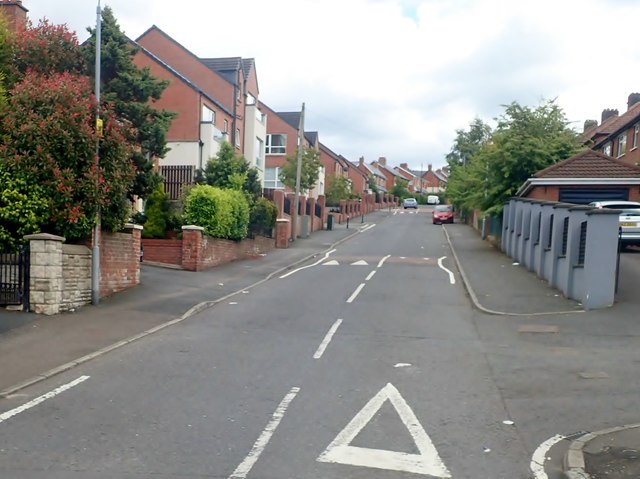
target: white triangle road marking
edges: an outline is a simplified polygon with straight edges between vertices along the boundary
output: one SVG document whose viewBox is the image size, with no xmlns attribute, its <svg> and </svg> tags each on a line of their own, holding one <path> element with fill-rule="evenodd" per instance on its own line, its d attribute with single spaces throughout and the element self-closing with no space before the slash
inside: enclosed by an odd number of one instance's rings
<svg viewBox="0 0 640 479">
<path fill-rule="evenodd" d="M 322 264 L 324 265 L 339 265 L 339 262 L 335 260 L 331 260 L 329 261 Z"/>
<path fill-rule="evenodd" d="M 363 260 L 361 260 L 351 263 L 351 265 L 368 265 L 368 263 L 367 262 Z"/>
<path fill-rule="evenodd" d="M 321 455 L 316 460 L 320 462 L 336 463 L 429 475 L 442 478 L 451 478 L 450 474 L 440 457 L 434 445 L 408 404 L 392 384 L 388 383 L 385 387 L 376 394 L 356 415 L 336 437 Z M 387 400 L 393 405 L 411 435 L 420 454 L 414 454 L 353 446 L 349 445 L 380 409 Z"/>
</svg>

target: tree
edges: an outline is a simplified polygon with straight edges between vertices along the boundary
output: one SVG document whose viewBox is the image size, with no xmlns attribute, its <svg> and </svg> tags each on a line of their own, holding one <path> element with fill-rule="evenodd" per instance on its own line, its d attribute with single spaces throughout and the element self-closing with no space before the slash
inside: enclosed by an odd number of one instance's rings
<svg viewBox="0 0 640 479">
<path fill-rule="evenodd" d="M 318 181 L 320 168 L 322 167 L 320 160 L 320 154 L 317 150 L 303 148 L 300 182 L 300 187 L 301 191 L 307 191 L 313 189 Z M 285 164 L 280 171 L 280 179 L 288 188 L 295 189 L 297 172 L 297 161 L 298 151 L 297 148 L 295 154 L 287 156 Z"/>
<path fill-rule="evenodd" d="M 389 193 L 394 196 L 401 198 L 409 197 L 408 184 L 409 183 L 406 179 L 396 178 L 395 184 L 391 189 Z"/>
<path fill-rule="evenodd" d="M 105 7 L 102 12 L 101 91 L 106 101 L 113 103 L 116 115 L 131 126 L 127 139 L 139 147 L 132 152 L 132 159 L 136 168 L 136 178 L 129 194 L 145 198 L 154 190 L 161 180 L 160 176 L 153 171 L 153 158 L 162 158 L 168 150 L 166 143 L 166 134 L 175 115 L 172 111 L 154 109 L 149 103 L 160 99 L 162 93 L 168 85 L 168 81 L 161 81 L 153 77 L 148 68 L 138 69 L 132 60 L 138 50 L 121 30 L 110 7 Z M 95 29 L 89 28 L 91 36 L 85 44 L 83 51 L 90 73 L 95 79 Z"/>
<path fill-rule="evenodd" d="M 469 126 L 469 130 L 456 130 L 456 137 L 450 152 L 446 155 L 446 159 L 451 169 L 461 165 L 464 166 L 471 160 L 478 150 L 491 141 L 492 132 L 491 127 L 477 117 Z"/>
<path fill-rule="evenodd" d="M 132 184 L 134 172 L 129 157 L 130 145 L 126 140 L 126 129 L 104 104 L 104 136 L 101 141 L 99 167 L 95 166 L 95 150 L 98 139 L 94 127 L 94 99 L 89 78 L 67 73 L 53 73 L 43 76 L 30 68 L 20 83 L 16 84 L 8 98 L 8 107 L 0 113 L 0 156 L 12 174 L 42 188 L 42 196 L 47 199 L 47 212 L 36 220 L 41 230 L 63 236 L 70 240 L 83 238 L 89 235 L 95 219 L 97 205 L 101 208 L 103 225 L 106 229 L 115 230 L 121 228 L 131 212 L 125 194 Z"/>
<path fill-rule="evenodd" d="M 262 191 L 258 170 L 251 167 L 244 157 L 236 155 L 234 147 L 229 142 L 223 142 L 220 149 L 215 157 L 210 159 L 207 163 L 204 170 L 198 172 L 198 181 L 213 186 L 244 191 L 250 204 L 254 204 L 261 195 Z"/>
<path fill-rule="evenodd" d="M 335 206 L 339 204 L 340 200 L 346 200 L 352 197 L 352 184 L 350 179 L 342 176 L 336 177 L 331 177 L 325 190 L 326 204 L 330 206 Z"/>
</svg>

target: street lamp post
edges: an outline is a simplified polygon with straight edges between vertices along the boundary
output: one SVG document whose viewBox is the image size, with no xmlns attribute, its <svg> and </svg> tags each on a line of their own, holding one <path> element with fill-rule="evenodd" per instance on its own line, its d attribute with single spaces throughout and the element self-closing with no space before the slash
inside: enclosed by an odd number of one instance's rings
<svg viewBox="0 0 640 479">
<path fill-rule="evenodd" d="M 101 72 L 100 68 L 101 64 L 101 11 L 100 0 L 98 0 L 97 10 L 96 33 L 95 78 L 96 118 L 96 149 L 95 154 L 96 194 L 98 194 L 99 182 L 98 170 L 99 164 L 99 145 L 102 128 L 102 121 L 100 118 L 100 84 Z M 100 297 L 100 249 L 99 245 L 100 237 L 100 209 L 98 197 L 96 197 L 96 215 L 93 238 L 92 253 L 91 290 L 92 305 L 98 305 Z"/>
</svg>

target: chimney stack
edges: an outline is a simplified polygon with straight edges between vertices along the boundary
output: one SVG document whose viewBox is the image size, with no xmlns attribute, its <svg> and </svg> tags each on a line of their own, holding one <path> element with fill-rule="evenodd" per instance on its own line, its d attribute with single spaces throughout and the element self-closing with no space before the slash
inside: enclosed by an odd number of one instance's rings
<svg viewBox="0 0 640 479">
<path fill-rule="evenodd" d="M 358 167 L 359 165 L 359 167 L 363 167 L 364 165 L 364 158 L 362 155 L 359 159 Z"/>
<path fill-rule="evenodd" d="M 428 171 L 432 171 L 432 164 L 428 164 Z"/>
<path fill-rule="evenodd" d="M 585 132 L 590 129 L 597 126 L 598 124 L 597 120 L 587 119 L 589 120 L 585 120 L 583 130 L 583 132 Z"/>
<path fill-rule="evenodd" d="M 381 165 L 386 166 L 386 157 L 379 157 L 378 161 Z"/>
<path fill-rule="evenodd" d="M 408 164 L 406 163 L 402 163 L 401 162 L 400 167 L 406 170 L 408 170 Z"/>
<path fill-rule="evenodd" d="M 632 106 L 633 106 L 640 101 L 640 93 L 631 93 L 628 97 L 628 101 L 627 106 L 629 110 Z"/>
<path fill-rule="evenodd" d="M 605 109 L 602 111 L 601 120 L 601 124 L 602 124 L 610 118 L 615 117 L 617 117 L 619 113 L 617 109 Z"/>
<path fill-rule="evenodd" d="M 9 30 L 15 33 L 25 29 L 27 21 L 27 15 L 28 9 L 23 6 L 21 0 L 0 0 L 0 14 L 4 16 L 8 23 Z"/>
</svg>

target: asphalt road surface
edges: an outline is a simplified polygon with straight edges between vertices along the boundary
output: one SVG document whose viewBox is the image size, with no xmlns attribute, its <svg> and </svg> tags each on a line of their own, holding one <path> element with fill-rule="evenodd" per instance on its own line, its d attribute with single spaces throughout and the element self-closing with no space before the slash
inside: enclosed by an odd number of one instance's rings
<svg viewBox="0 0 640 479">
<path fill-rule="evenodd" d="M 401 211 L 376 225 L 370 224 L 353 239 L 300 267 L 177 325 L 37 385 L 3 401 L 0 417 L 0 476 L 4 479 L 104 479 L 163 478 L 297 479 L 370 478 L 397 479 L 409 477 L 515 479 L 531 478 L 530 456 L 543 440 L 573 427 L 559 419 L 570 407 L 549 408 L 568 395 L 585 393 L 572 385 L 557 398 L 552 387 L 562 388 L 562 376 L 554 376 L 554 360 L 580 357 L 577 351 L 543 335 L 523 339 L 518 327 L 528 319 L 490 317 L 473 310 L 461 283 L 442 226 L 432 225 L 430 216 L 425 209 Z"/>
</svg>

